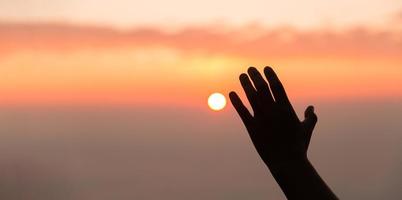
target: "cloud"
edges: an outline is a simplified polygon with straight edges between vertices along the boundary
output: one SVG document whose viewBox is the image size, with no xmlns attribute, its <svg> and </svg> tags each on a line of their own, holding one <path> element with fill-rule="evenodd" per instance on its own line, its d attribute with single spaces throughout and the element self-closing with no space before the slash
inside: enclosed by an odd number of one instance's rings
<svg viewBox="0 0 402 200">
<path fill-rule="evenodd" d="M 0 23 L 0 55 L 26 50 L 61 51 L 73 51 L 85 49 L 131 48 L 156 47 L 165 47 L 172 48 L 189 53 L 222 54 L 231 56 L 242 57 L 262 58 L 266 57 L 309 56 L 372 57 L 398 57 L 402 52 L 402 40 L 400 36 L 402 32 L 398 31 L 377 30 L 361 27 L 357 27 L 341 31 L 329 30 L 329 29 L 301 31 L 290 27 L 269 29 L 256 26 L 250 26 L 239 28 L 223 28 L 218 26 L 190 27 L 174 32 L 170 32 L 155 28 L 137 28 L 126 31 L 121 31 L 105 27 L 85 26 L 80 26 L 68 24 L 20 24 Z"/>
<path fill-rule="evenodd" d="M 402 10 L 401 10 L 395 14 L 394 18 L 396 22 L 401 22 L 402 20 Z"/>
</svg>

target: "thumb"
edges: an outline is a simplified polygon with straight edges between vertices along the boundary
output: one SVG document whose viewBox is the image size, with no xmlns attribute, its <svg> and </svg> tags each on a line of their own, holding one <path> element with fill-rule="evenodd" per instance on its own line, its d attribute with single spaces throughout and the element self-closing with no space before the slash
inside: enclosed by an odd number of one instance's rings
<svg viewBox="0 0 402 200">
<path fill-rule="evenodd" d="M 308 148 L 312 134 L 318 119 L 317 116 L 314 111 L 314 107 L 312 106 L 308 106 L 304 113 L 305 117 L 304 122 L 303 120 L 302 125 L 306 131 L 306 145 Z"/>
</svg>

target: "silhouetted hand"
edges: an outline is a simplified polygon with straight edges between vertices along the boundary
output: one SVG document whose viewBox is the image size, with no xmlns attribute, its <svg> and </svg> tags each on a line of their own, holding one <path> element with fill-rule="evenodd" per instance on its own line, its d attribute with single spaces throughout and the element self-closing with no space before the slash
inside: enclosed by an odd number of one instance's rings
<svg viewBox="0 0 402 200">
<path fill-rule="evenodd" d="M 252 141 L 257 151 L 289 199 L 337 199 L 334 195 L 318 175 L 313 167 L 307 159 L 307 151 L 313 130 L 317 121 L 317 117 L 314 112 L 314 108 L 310 105 L 305 112 L 305 119 L 300 122 L 287 96 L 283 86 L 275 73 L 271 67 L 266 67 L 264 71 L 268 84 L 255 67 L 248 68 L 248 75 L 244 73 L 240 75 L 240 81 L 252 108 L 254 112 L 254 116 L 249 112 L 235 92 L 229 94 L 231 102 L 237 111 L 246 127 Z"/>
<path fill-rule="evenodd" d="M 254 112 L 254 116 L 252 116 L 235 92 L 231 92 L 229 96 L 233 105 L 239 114 L 249 133 L 252 141 L 261 157 L 266 164 L 270 166 L 279 164 L 280 165 L 296 160 L 305 159 L 311 136 L 317 120 L 313 107 L 309 106 L 305 112 L 305 119 L 302 123 L 298 118 L 293 108 L 288 99 L 283 86 L 274 71 L 270 67 L 266 67 L 264 72 L 269 84 L 263 78 L 256 68 L 250 67 L 248 70 L 249 77 L 245 74 L 240 74 L 240 81 Z"/>
</svg>

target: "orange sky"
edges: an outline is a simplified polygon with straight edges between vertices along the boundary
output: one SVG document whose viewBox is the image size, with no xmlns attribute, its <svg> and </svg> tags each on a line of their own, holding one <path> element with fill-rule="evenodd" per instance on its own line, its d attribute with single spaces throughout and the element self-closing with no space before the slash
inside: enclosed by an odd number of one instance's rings
<svg viewBox="0 0 402 200">
<path fill-rule="evenodd" d="M 276 68 L 292 97 L 298 99 L 309 98 L 318 99 L 393 98 L 402 98 L 402 72 L 401 63 L 402 47 L 401 32 L 396 30 L 375 30 L 367 28 L 352 28 L 342 31 L 335 31 L 330 29 L 300 30 L 293 28 L 268 29 L 261 26 L 250 26 L 222 29 L 212 26 L 189 27 L 175 32 L 166 32 L 156 28 L 137 28 L 126 31 L 117 31 L 108 27 L 80 26 L 50 23 L 31 24 L 2 23 L 0 27 L 0 73 L 4 75 L 0 81 L 1 104 L 134 104 L 184 104 L 195 105 L 204 104 L 207 95 L 216 91 L 226 93 L 232 89 L 240 90 L 236 77 L 250 65 L 261 67 L 271 65 Z"/>
<path fill-rule="evenodd" d="M 214 0 L 196 1 L 173 0 L 169 1 L 81 0 L 60 1 L 48 0 L 14 0 L 0 2 L 0 91 L 0 105 L 55 104 L 121 104 L 146 105 L 150 104 L 167 105 L 204 105 L 208 95 L 213 92 L 226 93 L 233 89 L 240 90 L 237 76 L 251 65 L 259 67 L 270 64 L 278 71 L 291 96 L 296 99 L 338 100 L 345 99 L 390 99 L 402 97 L 402 72 L 400 55 L 402 55 L 402 2 L 393 0 L 352 1 L 346 0 L 331 1 L 309 0 L 301 2 L 294 1 L 254 0 L 244 1 Z"/>
</svg>

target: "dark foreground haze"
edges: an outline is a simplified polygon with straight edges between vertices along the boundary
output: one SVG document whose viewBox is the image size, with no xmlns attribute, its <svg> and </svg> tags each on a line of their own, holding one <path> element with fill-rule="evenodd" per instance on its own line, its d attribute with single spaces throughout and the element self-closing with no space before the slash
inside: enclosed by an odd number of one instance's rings
<svg viewBox="0 0 402 200">
<path fill-rule="evenodd" d="M 284 199 L 283 195 L 255 151 L 242 124 L 230 106 L 222 112 L 214 112 L 197 108 L 181 107 L 136 108 L 132 107 L 112 107 L 70 107 L 2 108 L 0 116 L 0 199 L 60 200 L 69 199 L 79 200 L 140 199 L 148 200 L 213 199 Z M 309 151 L 310 159 L 322 176 L 341 199 L 401 199 L 402 169 L 402 123 L 402 100 L 390 100 L 379 102 L 328 102 L 315 104 L 319 120 Z M 300 114 L 307 104 L 296 103 L 296 108 Z"/>
</svg>

